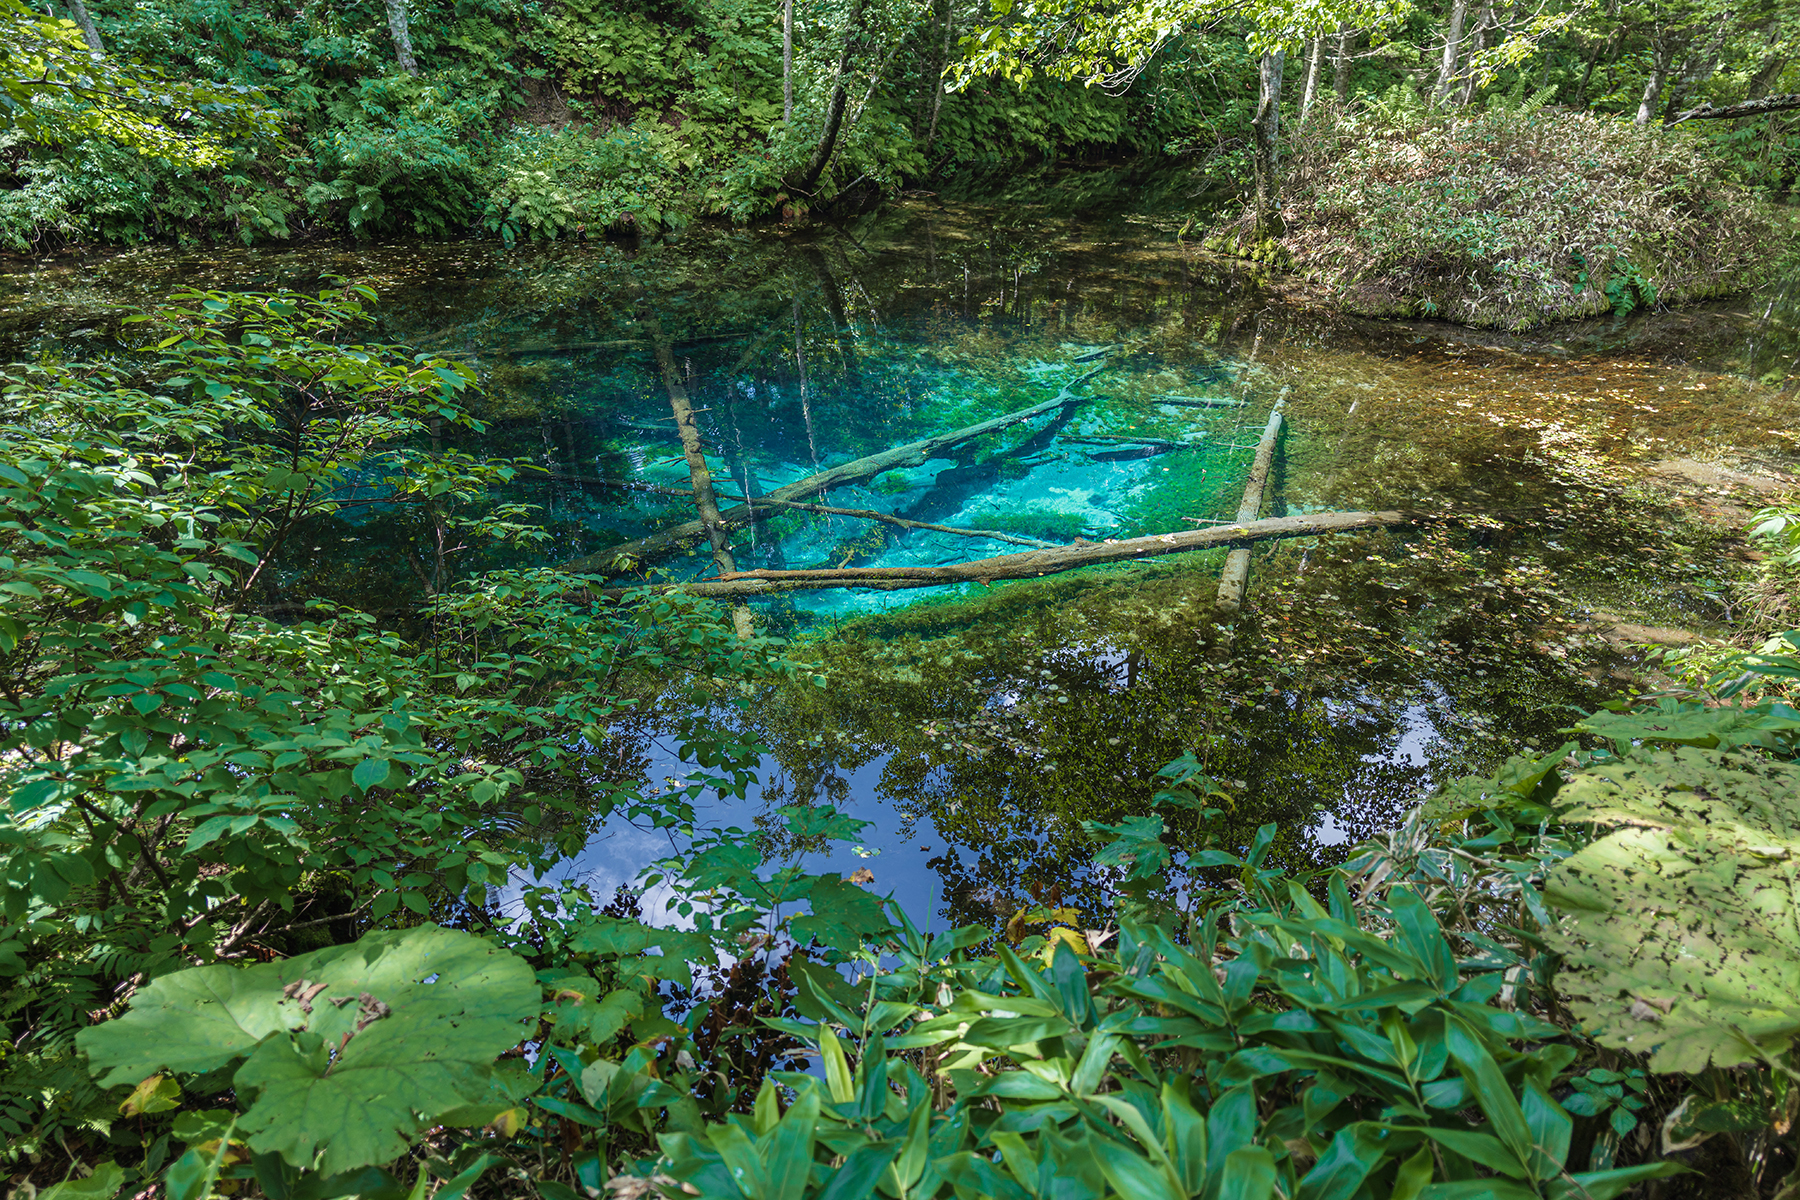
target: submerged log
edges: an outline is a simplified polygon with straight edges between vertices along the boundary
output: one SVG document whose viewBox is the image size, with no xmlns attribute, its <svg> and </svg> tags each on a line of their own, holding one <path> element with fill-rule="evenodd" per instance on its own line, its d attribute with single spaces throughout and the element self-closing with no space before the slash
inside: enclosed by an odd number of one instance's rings
<svg viewBox="0 0 1800 1200">
<path fill-rule="evenodd" d="M 868 480 L 894 469 L 917 466 L 958 445 L 1032 419 L 1084 403 L 1086 398 L 1075 395 L 1073 390 L 1106 368 L 1104 362 L 1067 383 L 1055 398 L 1030 407 L 829 468 L 773 490 L 752 505 L 737 505 L 720 513 L 722 525 L 727 529 L 770 517 L 772 510 L 760 507 L 768 500 L 800 500 L 834 488 Z M 677 553 L 707 534 L 706 524 L 696 519 L 576 560 L 564 568 L 574 573 L 616 573 L 637 568 Z"/>
<path fill-rule="evenodd" d="M 1273 407 L 1258 445 L 1237 516 L 1238 523 L 1255 522 L 1262 506 L 1265 484 L 1272 464 L 1275 445 L 1282 423 L 1283 399 L 1278 399 Z M 1234 616 L 1241 608 L 1249 576 L 1250 550 L 1249 546 L 1240 546 L 1232 551 L 1222 572 L 1216 605 L 1221 615 Z"/>
<path fill-rule="evenodd" d="M 1089 542 L 936 567 L 845 568 L 838 569 L 740 572 L 725 578 L 658 586 L 657 591 L 679 590 L 694 595 L 728 599 L 798 590 L 845 587 L 893 590 L 976 582 L 986 585 L 1001 580 L 1037 578 L 1089 566 L 1150 558 L 1260 540 L 1309 536 L 1424 522 L 1434 519 L 1430 514 L 1402 511 L 1316 513 L 1099 543 Z"/>
<path fill-rule="evenodd" d="M 729 545 L 729 535 L 719 511 L 710 470 L 706 462 L 692 407 L 675 360 L 670 342 L 658 318 L 647 313 L 639 322 L 652 339 L 658 365 L 670 402 L 674 422 L 682 444 L 690 475 L 694 505 L 712 547 L 716 563 L 722 575 L 734 573 L 737 567 Z M 738 638 L 747 640 L 755 635 L 750 610 L 741 604 L 734 609 L 733 619 Z"/>
<path fill-rule="evenodd" d="M 871 520 L 910 530 L 921 530 L 1000 541 L 1037 547 L 1054 547 L 1055 543 L 999 531 L 950 526 L 921 522 L 874 510 L 844 508 L 803 502 L 773 500 L 765 496 L 751 498 L 746 504 L 763 504 L 817 514 Z"/>
</svg>

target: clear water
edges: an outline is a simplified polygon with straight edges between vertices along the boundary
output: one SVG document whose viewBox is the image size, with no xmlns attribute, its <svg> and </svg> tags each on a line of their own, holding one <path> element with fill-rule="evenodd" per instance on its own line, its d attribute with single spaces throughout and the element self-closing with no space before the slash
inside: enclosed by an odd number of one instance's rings
<svg viewBox="0 0 1800 1200">
<path fill-rule="evenodd" d="M 744 810 L 721 805 L 714 816 L 745 825 L 798 794 L 830 799 L 875 822 L 864 849 L 815 860 L 846 871 L 865 865 L 925 923 L 1002 920 L 1034 895 L 1105 911 L 1107 881 L 1090 869 L 1083 824 L 1145 812 L 1157 766 L 1190 751 L 1228 786 L 1227 841 L 1275 820 L 1284 862 L 1322 862 L 1388 825 L 1436 778 L 1489 766 L 1526 738 L 1550 746 L 1573 714 L 1626 686 L 1635 659 L 1595 635 L 1611 619 L 1728 632 L 1729 541 L 1645 480 L 1650 464 L 1683 457 L 1765 470 L 1792 464 L 1799 343 L 1788 293 L 1512 337 L 1423 322 L 1370 323 L 1334 316 L 1326 299 L 1200 255 L 1176 236 L 1182 220 L 1135 209 L 1132 196 L 1087 182 L 991 204 L 912 199 L 840 228 L 697 231 L 674 243 L 558 245 L 505 252 L 487 243 L 135 252 L 19 265 L 0 274 L 0 348 L 10 355 L 85 352 L 113 335 L 117 319 L 181 287 L 313 286 L 328 273 L 369 280 L 382 292 L 380 335 L 469 361 L 486 377 L 491 436 L 469 450 L 530 457 L 560 476 L 523 490 L 554 534 L 546 561 L 569 562 L 690 517 L 686 474 L 644 316 L 657 318 L 692 396 L 722 496 L 757 495 L 831 465 L 1041 402 L 1115 346 L 1066 421 L 1039 420 L 825 498 L 825 503 L 1056 543 L 1179 530 L 1235 511 L 1254 437 L 1277 396 L 1289 415 L 1264 514 L 1406 506 L 1465 515 L 1456 523 L 1257 548 L 1249 603 L 1227 648 L 1212 611 L 1220 555 L 1196 554 L 1021 583 L 904 593 L 810 592 L 758 603 L 758 627 L 790 638 L 830 686 L 768 686 L 736 721 L 769 745 L 762 787 Z M 1014 543 L 789 513 L 736 537 L 740 568 L 948 563 L 1026 549 Z M 322 528 L 288 575 L 380 608 L 415 586 L 395 555 L 403 529 Z M 573 869 L 607 892 L 669 847 L 632 830 L 605 829 Z M 653 775 L 674 769 L 663 747 L 643 739 L 634 764 Z M 700 577 L 712 565 L 697 555 L 663 564 L 673 578 Z"/>
</svg>

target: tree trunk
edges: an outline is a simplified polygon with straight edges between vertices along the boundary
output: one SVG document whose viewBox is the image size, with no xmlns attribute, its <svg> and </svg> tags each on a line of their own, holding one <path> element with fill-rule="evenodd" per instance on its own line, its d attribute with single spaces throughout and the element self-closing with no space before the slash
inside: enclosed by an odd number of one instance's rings
<svg viewBox="0 0 1800 1200">
<path fill-rule="evenodd" d="M 1727 26 L 1727 18 L 1721 18 L 1713 36 L 1699 53 L 1690 55 L 1674 85 L 1669 88 L 1663 119 L 1665 125 L 1672 124 L 1693 90 L 1708 80 L 1716 72 L 1723 49 Z"/>
<path fill-rule="evenodd" d="M 922 140 L 927 155 L 934 135 L 942 96 L 942 75 L 949 58 L 950 46 L 948 36 L 936 37 L 941 32 L 947 36 L 952 16 L 949 0 L 932 0 L 933 24 L 933 48 L 926 72 L 924 83 L 929 95 L 921 101 L 920 114 L 913 122 L 914 140 Z"/>
<path fill-rule="evenodd" d="M 719 572 L 723 575 L 734 574 L 737 568 L 729 543 L 729 532 L 720 515 L 709 466 L 706 461 L 692 406 L 673 355 L 671 343 L 658 318 L 647 313 L 639 320 L 653 341 L 659 369 L 670 401 L 672 413 L 690 473 L 695 508 L 708 536 Z M 741 641 L 755 636 L 749 608 L 740 604 L 733 609 L 734 630 Z"/>
<path fill-rule="evenodd" d="M 67 0 L 67 4 L 72 17 L 79 28 L 86 44 L 94 58 L 102 58 L 106 53 L 104 45 L 93 20 L 83 0 Z"/>
<path fill-rule="evenodd" d="M 1281 236 L 1283 231 L 1280 214 L 1278 138 L 1279 110 L 1285 53 L 1279 50 L 1262 56 L 1259 66 L 1259 101 L 1253 121 L 1255 183 L 1254 207 L 1254 238 L 1259 243 Z"/>
<path fill-rule="evenodd" d="M 414 54 L 404 0 L 386 0 L 388 26 L 395 46 L 397 63 L 401 70 L 410 75 L 417 75 L 419 70 Z"/>
<path fill-rule="evenodd" d="M 783 125 L 791 124 L 793 113 L 793 8 L 794 0 L 784 0 L 783 9 Z"/>
<path fill-rule="evenodd" d="M 1259 442 L 1236 519 L 1241 526 L 1256 522 L 1264 501 L 1265 485 L 1273 463 L 1274 449 L 1283 421 L 1282 413 L 1283 401 L 1278 399 L 1272 409 Z M 1249 580 L 1250 548 L 1246 545 L 1232 549 L 1222 572 L 1215 607 L 1220 615 L 1230 617 L 1240 611 Z"/>
<path fill-rule="evenodd" d="M 1655 114 L 1674 54 L 1674 38 L 1664 35 L 1653 40 L 1651 69 L 1645 85 L 1635 117 L 1635 123 L 1639 128 L 1648 127 Z"/>
<path fill-rule="evenodd" d="M 1800 92 L 1765 97 L 1721 108 L 1714 108 L 1709 104 L 1678 114 L 1673 124 L 1679 124 L 1692 119 L 1727 119 L 1800 109 Z"/>
<path fill-rule="evenodd" d="M 1321 35 L 1312 39 L 1309 47 L 1307 68 L 1298 118 L 1298 125 L 1303 128 L 1315 99 L 1324 53 L 1325 38 Z"/>
<path fill-rule="evenodd" d="M 1352 68 L 1352 51 L 1356 35 L 1347 25 L 1338 32 L 1334 69 L 1334 91 L 1340 105 L 1347 104 L 1350 95 Z"/>
<path fill-rule="evenodd" d="M 1748 83 L 1745 98 L 1748 102 L 1762 99 L 1787 67 L 1789 60 L 1785 55 L 1775 53 L 1768 56 L 1760 68 Z"/>
<path fill-rule="evenodd" d="M 826 114 L 825 126 L 812 156 L 801 174 L 788 181 L 791 189 L 808 195 L 815 189 L 833 154 L 840 134 L 847 101 L 846 78 L 850 57 L 861 28 L 867 0 L 852 0 Z"/>
<path fill-rule="evenodd" d="M 1086 542 L 942 566 L 854 568 L 742 572 L 730 578 L 653 588 L 721 599 L 821 588 L 854 587 L 891 590 L 1016 579 L 1032 579 L 1089 566 L 1159 557 L 1220 546 L 1276 538 L 1303 537 L 1437 521 L 1445 518 L 1418 512 L 1380 511 L 1313 513 L 1098 543 Z"/>
<path fill-rule="evenodd" d="M 1468 0 L 1452 0 L 1447 23 L 1445 40 L 1432 99 L 1434 105 L 1441 104 L 1447 96 L 1459 56 L 1467 14 Z"/>
<path fill-rule="evenodd" d="M 1493 0 L 1483 1 L 1470 42 L 1470 47 L 1465 68 L 1467 74 L 1458 103 L 1467 107 L 1472 101 L 1478 85 L 1478 65 L 1480 57 L 1487 47 L 1488 34 L 1493 25 Z"/>
</svg>

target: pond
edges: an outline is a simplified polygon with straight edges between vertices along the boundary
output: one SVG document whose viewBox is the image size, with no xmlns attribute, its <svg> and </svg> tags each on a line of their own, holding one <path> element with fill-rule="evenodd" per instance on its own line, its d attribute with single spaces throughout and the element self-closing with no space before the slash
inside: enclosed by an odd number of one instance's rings
<svg viewBox="0 0 1800 1200">
<path fill-rule="evenodd" d="M 1034 898 L 1104 912 L 1111 880 L 1092 866 L 1089 823 L 1113 824 L 1149 811 L 1158 767 L 1190 752 L 1223 787 L 1218 835 L 1233 845 L 1274 821 L 1279 863 L 1325 862 L 1392 824 L 1435 780 L 1490 767 L 1521 746 L 1553 747 L 1573 714 L 1618 693 L 1634 678 L 1633 627 L 1720 631 L 1731 619 L 1729 532 L 1655 480 L 1722 464 L 1777 470 L 1795 461 L 1794 311 L 1785 294 L 1510 336 L 1432 323 L 1347 320 L 1305 289 L 1201 254 L 1184 237 L 1181 193 L 1083 175 L 981 202 L 917 195 L 840 226 L 692 231 L 676 239 L 524 247 L 447 243 L 242 250 L 147 249 L 17 266 L 0 275 L 0 349 L 15 357 L 103 345 L 117 318 L 183 287 L 306 287 L 335 274 L 377 286 L 382 337 L 469 362 L 483 374 L 489 435 L 471 451 L 529 457 L 546 472 L 522 491 L 552 535 L 541 561 L 600 568 L 625 544 L 695 517 L 660 354 L 692 404 L 722 507 L 748 501 L 758 519 L 732 539 L 738 569 L 929 565 L 1202 527 L 1233 518 L 1258 436 L 1277 399 L 1286 414 L 1262 515 L 1408 508 L 1454 519 L 1255 546 L 1246 607 L 1229 627 L 1214 612 L 1223 549 L 988 586 L 791 592 L 750 602 L 758 632 L 785 637 L 827 685 L 768 684 L 718 719 L 769 747 L 749 811 L 711 812 L 744 825 L 797 798 L 829 799 L 873 823 L 859 849 L 772 846 L 848 872 L 864 866 L 925 925 L 1002 921 Z M 420 594 L 401 531 L 380 520 L 327 527 L 282 565 L 286 584 L 392 611 Z M 763 502 L 769 492 L 843 464 L 1061 398 L 1071 403 L 805 501 L 902 517 L 914 527 Z M 606 895 L 669 846 L 649 833 L 608 827 L 570 871 Z M 714 570 L 710 555 L 688 550 L 654 563 L 659 578 L 696 579 Z M 634 759 L 651 777 L 683 773 L 661 740 L 645 738 Z"/>
</svg>

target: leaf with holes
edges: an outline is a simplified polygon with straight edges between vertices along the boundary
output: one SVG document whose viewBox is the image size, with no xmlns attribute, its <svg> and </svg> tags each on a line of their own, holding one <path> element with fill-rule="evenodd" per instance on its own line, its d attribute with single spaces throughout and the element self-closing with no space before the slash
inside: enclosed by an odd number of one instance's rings
<svg viewBox="0 0 1800 1200">
<path fill-rule="evenodd" d="M 255 1096 L 238 1126 L 258 1153 L 278 1152 L 294 1166 L 314 1166 L 329 1174 L 390 1160 L 406 1150 L 409 1139 L 443 1113 L 486 1099 L 493 1060 L 519 1042 L 539 1008 L 540 990 L 527 963 L 464 932 L 427 926 L 369 934 L 358 942 L 249 968 L 214 966 L 174 973 L 143 989 L 124 1016 L 83 1031 L 79 1042 L 104 1085 L 132 1081 L 158 1070 L 205 1072 L 248 1053 L 234 1080 L 239 1097 Z"/>
</svg>

